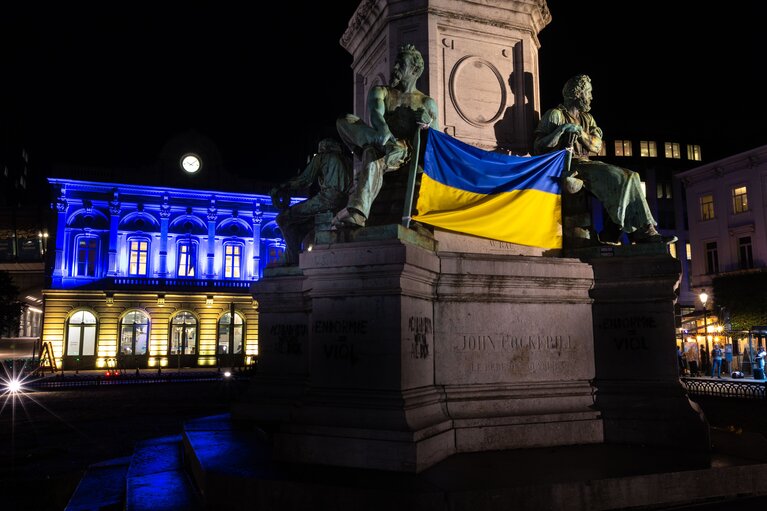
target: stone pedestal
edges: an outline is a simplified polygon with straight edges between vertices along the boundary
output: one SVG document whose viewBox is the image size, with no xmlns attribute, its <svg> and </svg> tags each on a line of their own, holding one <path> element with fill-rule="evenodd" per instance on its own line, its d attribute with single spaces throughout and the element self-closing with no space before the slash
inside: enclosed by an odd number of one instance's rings
<svg viewBox="0 0 767 511">
<path fill-rule="evenodd" d="M 290 410 L 305 391 L 307 377 L 309 373 L 309 334 L 308 329 L 309 305 L 304 288 L 305 278 L 299 268 L 267 269 L 265 278 L 255 283 L 252 292 L 257 297 L 259 314 L 259 362 L 257 374 L 257 384 L 252 385 L 244 398 L 232 408 L 235 415 L 242 419 L 254 420 L 263 425 L 275 422 L 283 422 L 290 419 Z"/>
<path fill-rule="evenodd" d="M 261 361 L 248 402 L 238 406 L 235 418 L 255 418 L 272 424 L 275 457 L 279 460 L 411 472 L 418 472 L 455 453 L 524 447 L 595 443 L 602 442 L 602 424 L 593 406 L 591 380 L 594 374 L 589 290 L 593 281 L 590 266 L 577 260 L 440 251 L 433 240 L 394 224 L 349 231 L 320 233 L 317 238 L 328 242 L 300 255 L 300 276 L 267 277 L 255 288 L 260 305 Z M 284 332 L 307 333 L 306 351 L 287 353 L 279 336 Z"/>
<path fill-rule="evenodd" d="M 532 152 L 532 135 L 540 116 L 540 97 L 538 81 L 538 33 L 552 20 L 546 2 L 535 0 L 519 0 L 499 2 L 475 2 L 464 0 L 365 0 L 359 5 L 340 41 L 353 57 L 355 107 L 354 113 L 364 119 L 368 119 L 366 96 L 371 87 L 388 83 L 392 65 L 400 44 L 413 43 L 423 55 L 426 66 L 417 88 L 436 99 L 439 106 L 439 125 L 447 133 L 475 146 L 490 150 L 497 149 L 518 154 Z"/>
<path fill-rule="evenodd" d="M 678 377 L 674 317 L 675 292 L 681 273 L 680 262 L 667 254 L 664 245 L 648 245 L 635 248 L 645 254 L 626 256 L 594 257 L 589 260 L 594 269 L 595 285 L 591 293 L 594 300 L 593 308 L 597 398 L 596 404 L 604 419 L 605 442 L 651 445 L 692 451 L 702 458 L 708 458 L 710 448 L 708 424 L 699 407 L 689 400 Z"/>
</svg>

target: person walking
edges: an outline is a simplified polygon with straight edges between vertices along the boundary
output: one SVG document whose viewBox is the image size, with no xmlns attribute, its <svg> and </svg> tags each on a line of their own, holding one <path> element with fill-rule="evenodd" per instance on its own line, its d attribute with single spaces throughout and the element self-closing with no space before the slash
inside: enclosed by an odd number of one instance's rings
<svg viewBox="0 0 767 511">
<path fill-rule="evenodd" d="M 721 378 L 721 373 L 723 357 L 723 351 L 718 344 L 714 344 L 714 347 L 712 351 L 712 360 L 711 377 L 713 378 L 715 372 L 717 378 Z"/>
</svg>

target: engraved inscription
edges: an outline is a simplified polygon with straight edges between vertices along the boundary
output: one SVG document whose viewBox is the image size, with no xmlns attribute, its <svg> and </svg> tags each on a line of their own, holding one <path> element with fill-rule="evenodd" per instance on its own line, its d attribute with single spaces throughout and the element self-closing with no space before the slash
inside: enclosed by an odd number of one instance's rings
<svg viewBox="0 0 767 511">
<path fill-rule="evenodd" d="M 428 340 L 433 331 L 432 318 L 411 316 L 408 321 L 408 329 L 413 335 L 413 341 L 411 345 L 411 357 L 415 359 L 426 359 L 429 355 L 429 344 Z"/>
<path fill-rule="evenodd" d="M 274 324 L 269 330 L 269 334 L 276 339 L 276 351 L 279 353 L 293 355 L 300 355 L 302 351 L 302 341 L 306 338 L 308 331 L 306 324 Z"/>
<path fill-rule="evenodd" d="M 354 345 L 349 343 L 346 336 L 341 336 L 331 343 L 327 343 L 323 345 L 323 350 L 324 354 L 327 359 L 336 360 L 347 361 L 352 365 L 356 364 L 358 359 L 354 351 Z"/>
<path fill-rule="evenodd" d="M 459 342 L 453 346 L 453 350 L 458 352 L 473 351 L 511 351 L 524 349 L 529 350 L 574 350 L 576 348 L 570 335 L 538 335 L 516 336 L 505 334 L 495 334 L 493 335 L 464 335 L 459 338 Z"/>
<path fill-rule="evenodd" d="M 336 338 L 332 342 L 323 343 L 322 352 L 327 359 L 347 362 L 353 365 L 357 363 L 358 357 L 355 353 L 354 344 L 349 341 L 349 337 L 368 334 L 368 324 L 367 320 L 318 320 L 313 323 L 313 333 L 319 335 L 324 335 Z"/>
<path fill-rule="evenodd" d="M 613 330 L 609 334 L 616 349 L 622 351 L 627 350 L 631 351 L 650 350 L 645 335 L 639 330 L 654 329 L 658 328 L 655 317 L 641 316 L 630 316 L 628 317 L 621 317 L 605 318 L 597 324 L 599 329 L 607 331 Z"/>
</svg>

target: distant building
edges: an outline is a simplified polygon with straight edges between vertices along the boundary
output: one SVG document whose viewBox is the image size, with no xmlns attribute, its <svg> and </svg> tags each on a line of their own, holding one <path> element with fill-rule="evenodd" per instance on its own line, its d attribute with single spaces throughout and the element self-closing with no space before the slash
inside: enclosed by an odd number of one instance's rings
<svg viewBox="0 0 767 511">
<path fill-rule="evenodd" d="M 150 182 L 165 182 L 162 186 L 54 177 L 48 179 L 53 191 L 54 222 L 49 247 L 51 251 L 50 286 L 44 291 L 45 313 L 42 341 L 50 342 L 55 357 L 67 369 L 112 367 L 185 367 L 250 364 L 258 352 L 258 310 L 249 286 L 261 277 L 266 266 L 278 260 L 285 246 L 274 220 L 277 213 L 267 195 L 246 192 L 251 186 L 208 166 L 209 151 L 204 146 L 171 144 L 175 157 L 168 160 L 179 176 L 171 180 L 167 164 L 163 172 L 144 177 Z M 201 188 L 212 179 L 232 191 Z M 125 180 L 136 180 L 134 173 L 124 172 Z M 167 186 L 174 182 L 187 187 Z"/>
<path fill-rule="evenodd" d="M 677 235 L 678 241 L 669 247 L 669 253 L 681 261 L 682 271 L 678 303 L 682 314 L 693 311 L 696 296 L 692 289 L 691 268 L 692 253 L 688 229 L 685 195 L 681 183 L 673 177 L 699 164 L 702 160 L 701 145 L 681 143 L 671 138 L 663 140 L 647 136 L 629 138 L 604 140 L 602 152 L 593 158 L 602 160 L 638 172 L 644 184 L 648 204 L 658 225 L 658 230 L 665 235 Z M 601 216 L 601 208 L 594 212 L 598 223 Z"/>
<path fill-rule="evenodd" d="M 767 271 L 767 220 L 764 215 L 766 206 L 764 186 L 767 181 L 767 145 L 757 148 L 691 169 L 676 176 L 686 190 L 689 233 L 692 255 L 691 277 L 693 294 L 697 297 L 703 292 L 713 298 L 713 277 L 726 274 Z M 707 314 L 707 343 L 717 342 L 723 327 L 715 310 Z M 752 341 L 750 335 L 732 332 L 731 336 L 736 357 L 744 352 Z M 701 320 L 699 313 L 695 319 L 699 330 Z M 751 362 L 748 356 L 742 359 L 745 366 Z M 764 338 L 764 331 L 755 335 Z"/>
<path fill-rule="evenodd" d="M 29 154 L 21 140 L 10 127 L 3 126 L 0 148 L 0 270 L 8 272 L 14 284 L 19 289 L 18 300 L 22 310 L 19 323 L 13 330 L 12 335 L 22 337 L 39 337 L 41 329 L 42 315 L 42 290 L 45 281 L 44 266 L 48 238 L 45 196 L 40 194 L 40 185 L 31 171 Z"/>
</svg>

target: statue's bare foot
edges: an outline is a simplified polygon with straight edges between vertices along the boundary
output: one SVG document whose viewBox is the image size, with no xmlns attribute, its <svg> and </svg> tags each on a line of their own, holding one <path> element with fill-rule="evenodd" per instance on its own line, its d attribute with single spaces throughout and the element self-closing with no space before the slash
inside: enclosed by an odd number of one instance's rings
<svg viewBox="0 0 767 511">
<path fill-rule="evenodd" d="M 347 208 L 344 208 L 336 214 L 331 223 L 331 230 L 336 230 L 340 228 L 359 228 L 365 226 L 366 218 L 364 215 L 356 210 Z"/>
</svg>

